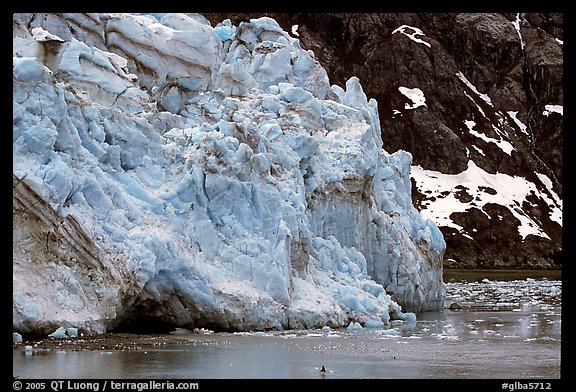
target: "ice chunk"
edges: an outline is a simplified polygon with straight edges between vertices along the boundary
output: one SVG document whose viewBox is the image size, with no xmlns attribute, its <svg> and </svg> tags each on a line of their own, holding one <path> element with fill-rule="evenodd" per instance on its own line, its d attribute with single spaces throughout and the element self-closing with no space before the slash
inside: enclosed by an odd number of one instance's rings
<svg viewBox="0 0 576 392">
<path fill-rule="evenodd" d="M 20 343 L 23 341 L 22 335 L 16 332 L 14 332 L 13 335 L 13 344 Z"/>
<path fill-rule="evenodd" d="M 222 25 L 220 26 L 216 26 L 214 29 L 215 33 L 217 34 L 221 41 L 223 41 L 232 40 L 236 32 L 236 28 L 230 26 Z"/>
<path fill-rule="evenodd" d="M 49 337 L 59 339 L 63 339 L 67 337 L 66 332 L 66 328 L 62 327 L 60 327 L 57 329 L 52 333 L 48 335 Z"/>
<path fill-rule="evenodd" d="M 359 108 L 366 107 L 368 103 L 367 98 L 359 81 L 358 77 L 352 76 L 346 83 L 346 90 L 342 98 L 342 103 L 349 106 L 353 108 Z"/>
<path fill-rule="evenodd" d="M 178 327 L 168 333 L 175 335 L 186 334 L 190 334 L 194 332 L 188 329 Z"/>
<path fill-rule="evenodd" d="M 411 312 L 406 312 L 405 315 L 404 321 L 407 322 L 416 322 L 417 318 L 415 313 Z"/>
<path fill-rule="evenodd" d="M 378 320 L 370 319 L 371 320 L 367 320 L 364 325 L 365 328 L 382 328 L 384 327 L 384 323 L 382 320 Z"/>
<path fill-rule="evenodd" d="M 22 57 L 23 58 L 13 57 L 13 73 L 15 77 L 24 82 L 46 80 L 53 75 L 52 71 L 45 66 L 36 58 Z"/>
<path fill-rule="evenodd" d="M 261 135 L 265 137 L 269 140 L 273 140 L 275 139 L 282 134 L 282 130 L 276 122 L 272 123 L 267 123 L 261 126 L 259 130 L 260 130 Z"/>
<path fill-rule="evenodd" d="M 358 322 L 352 322 L 348 325 L 347 330 L 350 331 L 356 331 L 361 330 L 363 329 L 362 325 Z"/>
<path fill-rule="evenodd" d="M 163 108 L 168 111 L 172 113 L 178 113 L 182 106 L 182 96 L 180 90 L 176 87 L 171 87 L 166 95 L 162 98 L 160 102 Z"/>
<path fill-rule="evenodd" d="M 163 24 L 176 30 L 193 30 L 197 24 L 210 25 L 209 21 L 201 14 L 194 14 L 172 13 L 168 13 L 164 14 L 156 14 L 160 17 L 159 21 Z"/>
<path fill-rule="evenodd" d="M 280 88 L 281 94 L 280 93 L 281 98 L 288 102 L 303 103 L 308 101 L 313 98 L 313 94 L 299 87 L 295 87 L 291 85 L 285 88 L 282 88 L 283 83 L 279 83 Z"/>
<path fill-rule="evenodd" d="M 68 327 L 66 330 L 67 335 L 70 337 L 78 337 L 78 328 L 72 327 Z"/>
<path fill-rule="evenodd" d="M 27 148 L 31 151 L 40 155 L 47 154 L 54 146 L 58 134 L 53 123 L 46 117 L 39 125 L 33 125 L 24 131 L 22 133 Z"/>
<path fill-rule="evenodd" d="M 64 40 L 56 35 L 52 34 L 46 30 L 41 27 L 35 27 L 31 29 L 31 31 L 33 38 L 37 41 L 55 41 L 64 42 Z"/>
<path fill-rule="evenodd" d="M 237 96 L 245 95 L 254 84 L 255 81 L 252 75 L 248 72 L 243 64 L 239 62 L 235 62 L 234 64 L 225 64 L 220 67 L 215 84 L 215 88 L 222 90 L 226 95 Z"/>
</svg>

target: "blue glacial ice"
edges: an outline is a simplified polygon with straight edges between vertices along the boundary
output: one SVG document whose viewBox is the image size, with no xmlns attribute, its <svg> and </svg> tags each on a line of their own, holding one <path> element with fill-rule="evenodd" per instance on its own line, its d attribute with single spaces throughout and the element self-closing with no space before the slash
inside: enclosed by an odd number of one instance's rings
<svg viewBox="0 0 576 392">
<path fill-rule="evenodd" d="M 52 216 L 56 238 L 61 232 L 76 245 L 63 258 L 49 257 L 49 242 L 34 241 L 30 227 L 23 224 L 14 229 L 14 331 L 51 331 L 60 326 L 101 333 L 128 320 L 151 316 L 178 327 L 235 330 L 338 327 L 353 325 L 381 326 L 393 319 L 413 319 L 412 312 L 442 309 L 445 295 L 442 277 L 443 238 L 435 223 L 420 216 L 411 204 L 409 175 L 411 155 L 405 151 L 387 154 L 380 136 L 377 101 L 367 98 L 357 77 L 351 77 L 344 88 L 330 85 L 325 69 L 271 18 L 259 18 L 233 26 L 228 20 L 213 28 L 198 15 L 63 14 L 32 18 L 27 14 L 14 14 L 13 45 L 13 174 L 46 202 L 34 210 Z M 91 265 L 85 261 L 86 247 L 76 246 L 84 241 L 91 246 Z M 40 28 L 47 33 L 32 35 L 27 28 Z M 71 228 L 65 232 L 57 228 L 67 223 Z"/>
</svg>

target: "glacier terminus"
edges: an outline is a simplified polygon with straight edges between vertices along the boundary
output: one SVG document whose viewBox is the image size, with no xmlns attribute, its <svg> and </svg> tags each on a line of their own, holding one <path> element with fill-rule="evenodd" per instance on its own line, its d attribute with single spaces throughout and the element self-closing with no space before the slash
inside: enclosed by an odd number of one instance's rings
<svg viewBox="0 0 576 392">
<path fill-rule="evenodd" d="M 410 152 L 386 153 L 386 140 L 382 141 L 377 102 L 365 96 L 359 79 L 351 75 L 345 86 L 331 85 L 326 72 L 314 57 L 272 19 L 264 17 L 233 25 L 228 19 L 213 27 L 202 16 L 179 14 L 13 14 L 13 330 L 18 333 L 48 334 L 61 327 L 99 334 L 126 324 L 153 319 L 170 326 L 235 331 L 333 327 L 385 325 L 392 320 L 413 320 L 413 313 L 443 309 L 445 293 L 441 267 L 446 242 L 434 222 L 420 215 L 411 203 Z"/>
</svg>

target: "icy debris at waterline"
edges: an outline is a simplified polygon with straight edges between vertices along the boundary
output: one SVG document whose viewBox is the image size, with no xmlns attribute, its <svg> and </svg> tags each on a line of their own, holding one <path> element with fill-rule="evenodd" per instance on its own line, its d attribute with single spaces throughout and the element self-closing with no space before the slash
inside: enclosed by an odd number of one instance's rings
<svg viewBox="0 0 576 392">
<path fill-rule="evenodd" d="M 454 282 L 446 283 L 446 298 L 452 301 L 456 301 L 465 309 L 513 310 L 518 310 L 525 306 L 535 307 L 539 307 L 544 310 L 554 306 L 560 306 L 562 294 L 562 282 L 558 280 L 539 280 L 528 278 L 524 280 L 500 281 L 492 281 L 488 279 L 484 279 L 480 282 Z"/>
<path fill-rule="evenodd" d="M 445 295 L 442 277 L 443 236 L 433 222 L 420 216 L 410 203 L 410 154 L 402 150 L 390 155 L 383 149 L 376 100 L 368 100 L 357 78 L 351 77 L 344 88 L 330 85 L 325 71 L 309 52 L 270 18 L 257 18 L 234 27 L 228 20 L 213 28 L 200 15 L 60 14 L 15 14 L 13 28 L 13 223 L 13 330 L 50 333 L 59 326 L 73 324 L 83 332 L 105 332 L 125 322 L 137 323 L 152 319 L 178 327 L 239 331 L 294 328 L 344 327 L 353 322 L 372 325 L 406 318 L 404 312 L 442 309 Z"/>
<path fill-rule="evenodd" d="M 47 336 L 58 339 L 63 339 L 73 337 L 78 337 L 78 329 L 74 327 L 70 327 L 66 328 L 64 327 L 60 327 Z"/>
<path fill-rule="evenodd" d="M 58 339 L 63 339 L 67 337 L 66 332 L 66 328 L 62 327 L 59 327 L 57 330 L 47 336 Z"/>
</svg>

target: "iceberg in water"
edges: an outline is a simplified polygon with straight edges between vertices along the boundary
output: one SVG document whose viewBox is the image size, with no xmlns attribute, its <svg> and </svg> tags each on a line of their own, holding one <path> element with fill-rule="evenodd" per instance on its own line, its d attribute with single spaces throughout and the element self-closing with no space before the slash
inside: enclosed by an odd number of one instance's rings
<svg viewBox="0 0 576 392">
<path fill-rule="evenodd" d="M 411 204 L 410 154 L 402 150 L 390 155 L 383 148 L 375 99 L 367 99 L 357 78 L 351 77 L 344 88 L 330 85 L 327 74 L 314 57 L 272 19 L 260 17 L 233 27 L 229 20 L 213 28 L 198 15 L 170 14 L 144 15 L 120 14 L 13 14 L 13 64 L 13 328 L 20 332 L 54 331 L 59 325 L 73 325 L 86 332 L 103 332 L 122 324 L 155 320 L 175 327 L 238 331 L 295 328 L 345 327 L 353 323 L 379 325 L 393 319 L 406 319 L 406 313 L 442 309 L 445 294 L 442 276 L 443 237 L 434 223 L 420 216 Z"/>
</svg>

